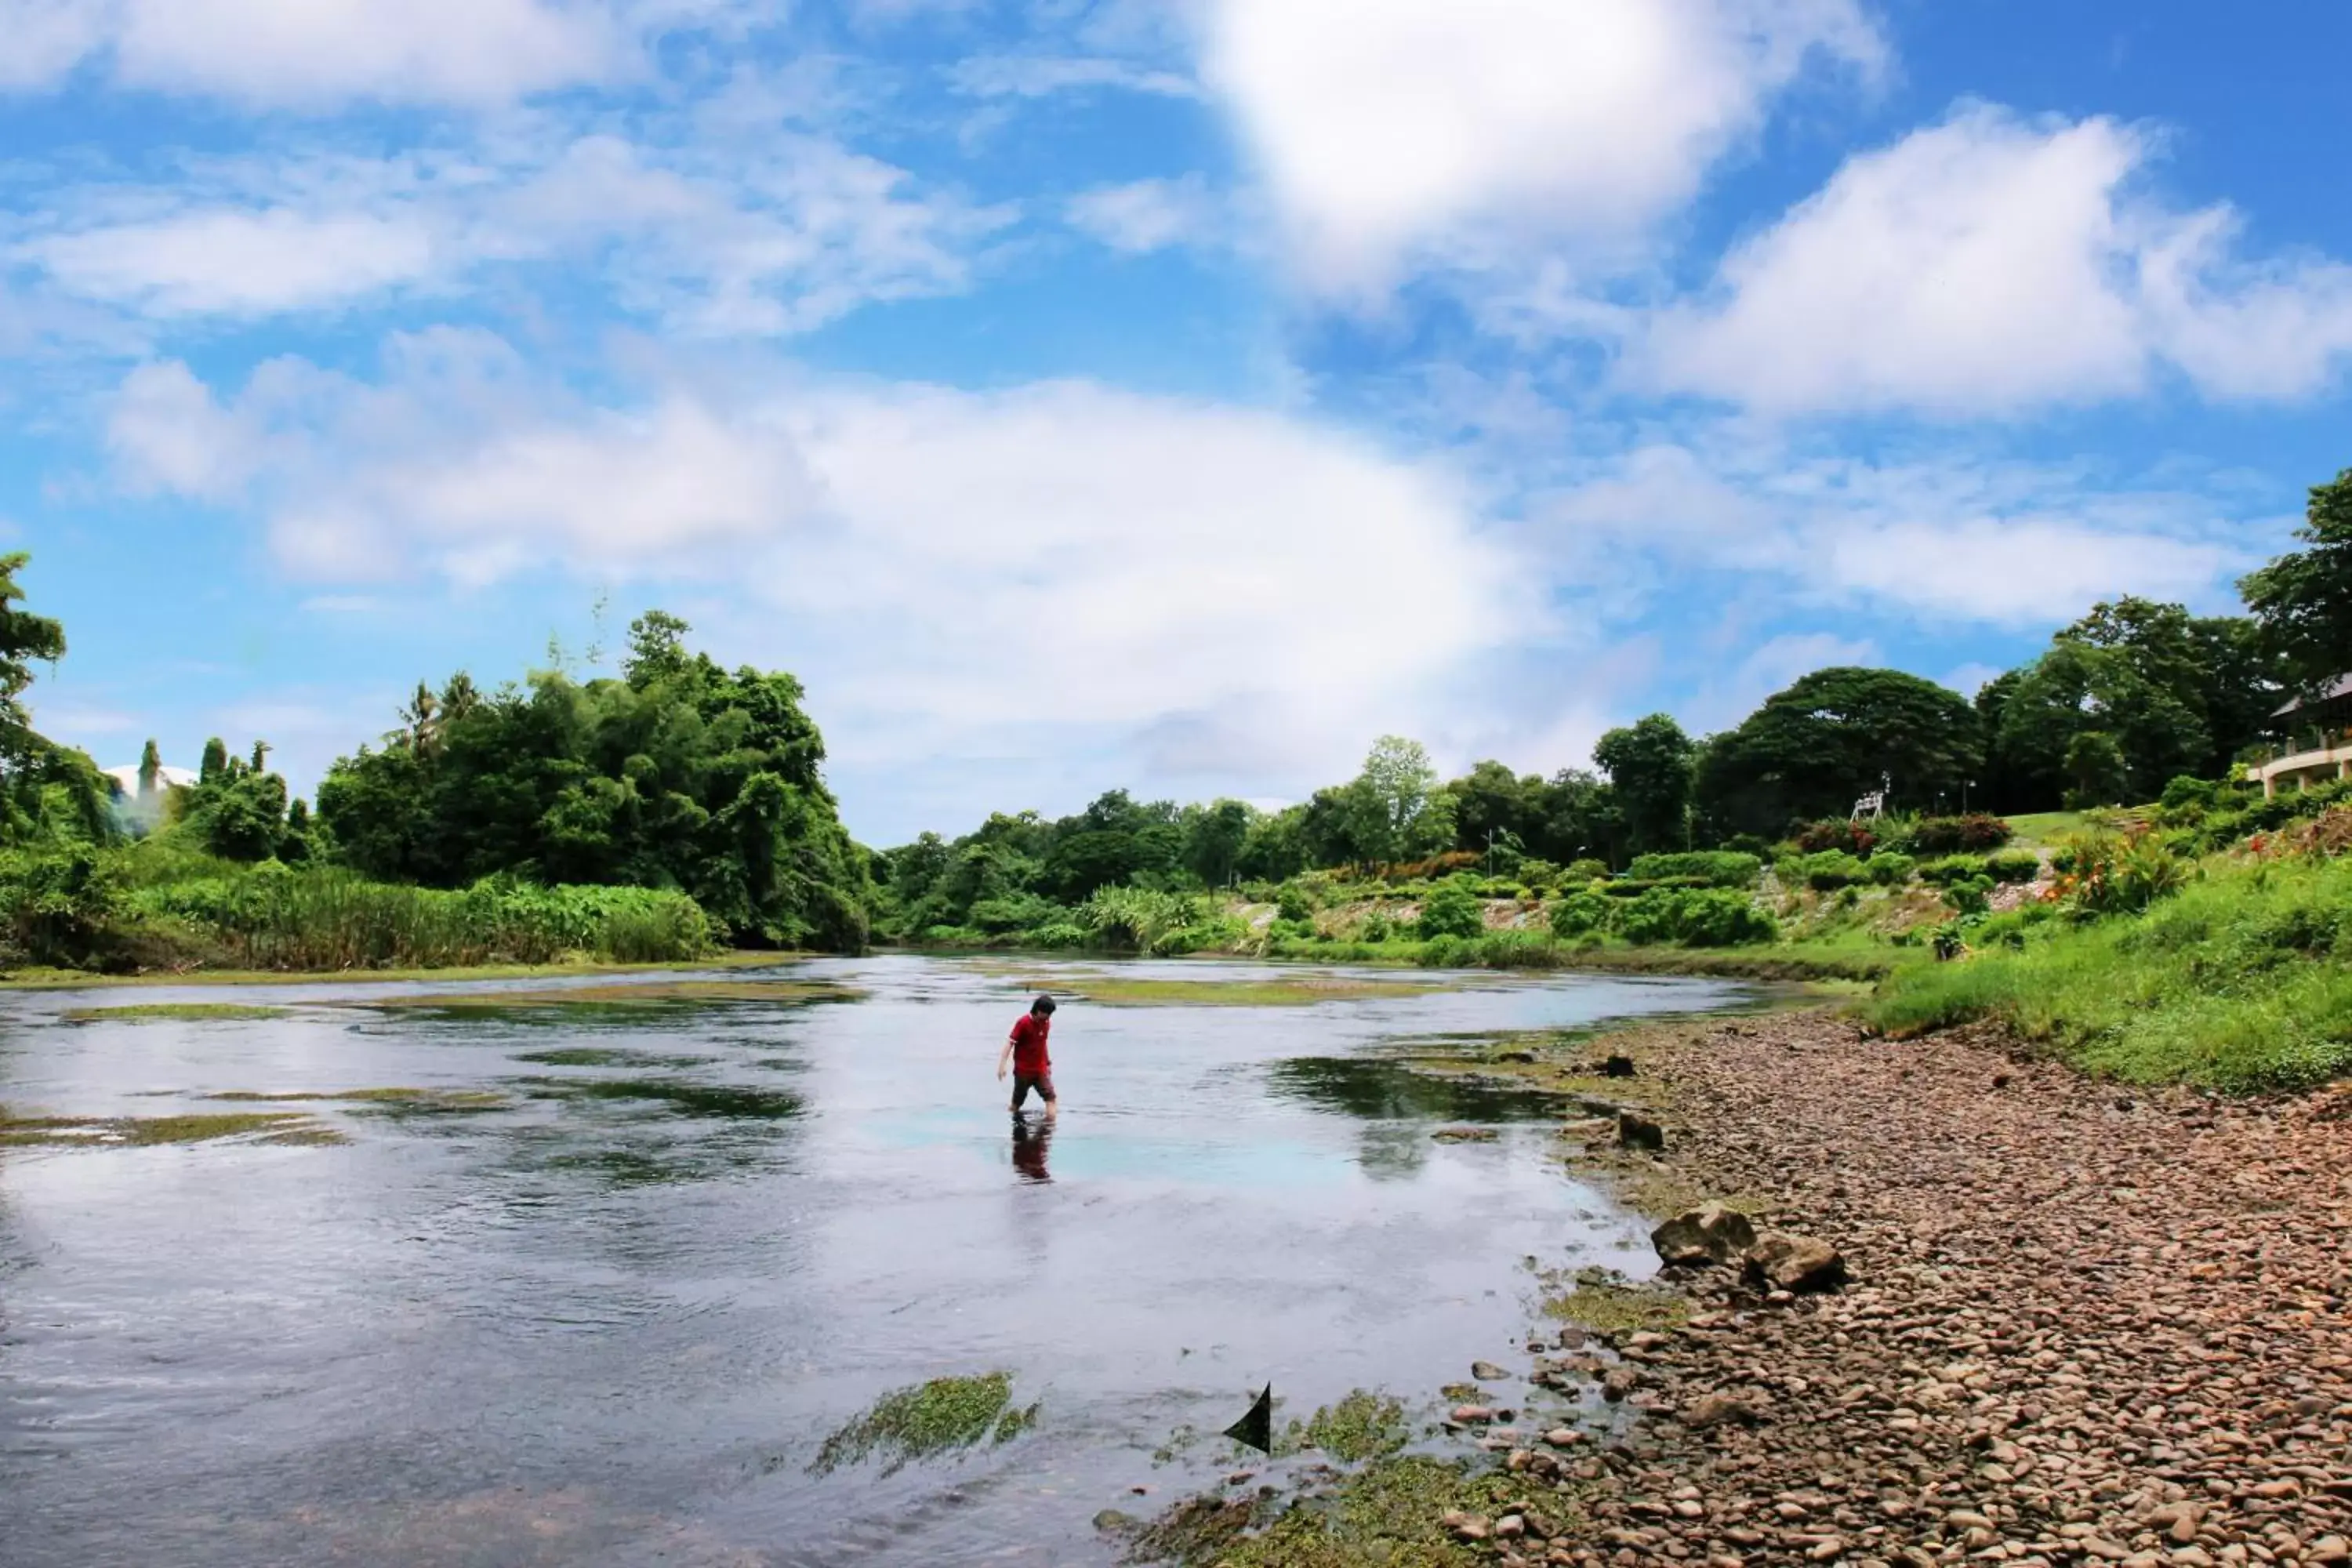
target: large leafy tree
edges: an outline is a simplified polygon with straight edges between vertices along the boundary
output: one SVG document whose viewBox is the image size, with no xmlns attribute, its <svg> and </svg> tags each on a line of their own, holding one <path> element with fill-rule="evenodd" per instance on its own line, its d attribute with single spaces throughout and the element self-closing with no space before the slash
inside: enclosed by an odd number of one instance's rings
<svg viewBox="0 0 2352 1568">
<path fill-rule="evenodd" d="M 2241 580 L 2240 590 L 2261 631 L 2265 647 L 2286 661 L 2298 686 L 2312 688 L 2352 670 L 2352 469 L 2346 469 L 2333 480 L 2310 489 L 2305 522 L 2294 534 L 2307 548 L 2288 552 Z"/>
<path fill-rule="evenodd" d="M 2205 776 L 2219 776 L 2246 746 L 2257 740 L 2294 679 L 2286 660 L 2266 646 L 2258 623 L 2242 616 L 2196 617 L 2180 605 L 2127 596 L 2095 605 L 2089 614 L 2056 635 L 2056 640 L 2121 653 L 2137 680 L 2160 689 L 2202 724 L 2207 749 L 2192 768 Z"/>
<path fill-rule="evenodd" d="M 553 671 L 485 695 L 464 674 L 413 700 L 382 746 L 337 762 L 319 790 L 319 816 L 341 859 L 374 876 L 453 887 L 499 872 L 561 880 L 681 888 L 744 942 L 855 948 L 866 940 L 869 881 L 865 855 L 849 839 L 821 773 L 824 746 L 793 676 L 747 668 L 730 672 L 685 647 L 686 623 L 656 611 L 635 622 L 622 679 L 577 683 Z"/>
<path fill-rule="evenodd" d="M 1456 848 L 1479 852 L 1487 847 L 1490 834 L 1496 842 L 1508 842 L 1528 848 L 1538 833 L 1544 782 L 1539 775 L 1518 775 L 1502 763 L 1489 760 L 1476 763 L 1468 773 L 1444 786 L 1454 802 Z"/>
<path fill-rule="evenodd" d="M 22 699 L 34 682 L 33 663 L 57 661 L 68 651 L 62 623 L 20 608 L 26 595 L 16 578 L 31 561 L 27 552 L 0 553 L 0 842 L 16 842 L 65 833 L 96 840 L 112 834 L 109 783 L 83 752 L 55 744 L 34 731 Z"/>
<path fill-rule="evenodd" d="M 1634 724 L 1607 731 L 1595 747 L 1592 759 L 1607 774 L 1633 852 L 1679 848 L 1687 844 L 1696 747 L 1673 718 L 1661 713 L 1644 717 Z"/>
<path fill-rule="evenodd" d="M 1349 833 L 1360 858 L 1382 862 L 1423 857 L 1449 848 L 1454 837 L 1454 800 L 1439 788 L 1438 775 L 1421 743 L 1394 735 L 1381 737 L 1373 745 L 1358 777 L 1347 788 Z"/>
<path fill-rule="evenodd" d="M 2099 758 L 2101 790 L 2151 800 L 2172 775 L 2200 771 L 2213 752 L 2212 738 L 2192 699 L 2144 671 L 2133 650 L 2061 636 L 2049 651 L 2021 669 L 2002 695 L 1993 742 L 2003 794 L 1997 804 L 2005 811 L 2054 809 L 2083 786 L 2069 761 L 2079 737 L 2092 732 L 2109 738 L 2121 760 L 2121 776 L 2114 778 L 2105 765 L 2106 749 L 2096 744 L 2081 755 Z"/>
<path fill-rule="evenodd" d="M 1955 805 L 1982 760 L 1978 718 L 1965 698 L 1928 680 L 1896 670 L 1838 666 L 1808 674 L 1769 698 L 1740 725 L 1710 742 L 1698 769 L 1697 793 L 1701 809 L 1717 832 L 1776 835 L 1798 821 L 1846 814 L 1859 797 L 1890 781 L 1895 803 L 1932 809 L 1947 797 Z"/>
</svg>

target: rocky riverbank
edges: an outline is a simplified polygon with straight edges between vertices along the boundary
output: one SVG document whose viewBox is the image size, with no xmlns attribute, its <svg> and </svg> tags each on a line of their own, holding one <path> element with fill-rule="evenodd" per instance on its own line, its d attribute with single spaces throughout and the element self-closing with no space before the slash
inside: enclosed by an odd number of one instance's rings
<svg viewBox="0 0 2352 1568">
<path fill-rule="evenodd" d="M 1508 1457 L 1515 1481 L 1499 1504 L 1447 1518 L 1460 1548 L 1508 1563 L 2338 1563 L 2352 1560 L 2352 1090 L 2262 1102 L 2127 1090 L 2009 1054 L 1998 1036 L 1963 1032 L 1903 1043 L 1870 1038 L 1832 1014 L 1804 1013 L 1635 1033 L 1604 1047 L 1630 1056 L 1665 1147 L 1657 1154 L 1613 1149 L 1614 1129 L 1595 1121 L 1588 1163 L 1614 1167 L 1635 1199 L 1664 1209 L 1720 1196 L 1769 1227 L 1827 1242 L 1843 1256 L 1847 1282 L 1829 1290 L 1776 1293 L 1716 1264 L 1669 1271 L 1691 1311 L 1678 1329 L 1616 1332 L 1612 1392 L 1643 1413 L 1617 1443 L 1529 1441 Z"/>
</svg>

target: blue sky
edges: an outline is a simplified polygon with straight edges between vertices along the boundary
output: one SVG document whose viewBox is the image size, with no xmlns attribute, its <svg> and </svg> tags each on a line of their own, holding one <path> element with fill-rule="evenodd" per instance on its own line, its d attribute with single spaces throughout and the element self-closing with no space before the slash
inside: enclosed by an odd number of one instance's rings
<svg viewBox="0 0 2352 1568">
<path fill-rule="evenodd" d="M 2343 6 L 2284 4 L 2246 27 L 2209 6 L 1934 5 L 1912 0 L 0 0 L 5 234 L 0 236 L 0 542 L 34 551 L 33 603 L 66 619 L 73 651 L 35 693 L 42 726 L 117 764 L 154 734 L 172 762 L 266 737 L 299 787 L 383 729 L 419 677 L 513 678 L 561 648 L 580 671 L 647 605 L 685 614 L 713 654 L 803 676 L 852 829 L 879 845 L 1009 807 L 1069 811 L 1104 788 L 1284 801 L 1348 773 L 1380 732 L 1417 735 L 1451 768 L 1490 754 L 1542 772 L 1583 763 L 1600 731 L 1660 707 L 1709 730 L 1819 664 L 1884 661 L 1971 689 L 2100 597 L 2136 591 L 2228 609 L 2233 578 L 2283 544 L 2308 486 L 2344 468 L 2352 291 Z"/>
</svg>

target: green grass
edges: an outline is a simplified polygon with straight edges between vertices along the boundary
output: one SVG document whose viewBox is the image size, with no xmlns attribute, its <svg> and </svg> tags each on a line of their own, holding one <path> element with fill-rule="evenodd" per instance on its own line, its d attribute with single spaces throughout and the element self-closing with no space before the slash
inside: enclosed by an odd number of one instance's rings
<svg viewBox="0 0 2352 1568">
<path fill-rule="evenodd" d="M 733 952 L 677 962 L 611 963 L 572 960 L 549 963 L 489 963 L 465 965 L 295 970 L 231 968 L 105 974 L 67 968 L 26 966 L 0 978 L 0 991 L 81 990 L 169 986 L 263 985 L 316 984 L 323 981 L 368 984 L 431 981 L 446 983 L 608 975 L 676 971 L 682 968 L 730 970 L 774 967 L 794 963 L 801 956 L 763 950 Z"/>
<path fill-rule="evenodd" d="M 72 1023 L 180 1021 L 261 1021 L 290 1016 L 289 1010 L 278 1007 L 236 1004 L 174 1003 L 69 1009 L 59 1015 L 66 1021 Z"/>
<path fill-rule="evenodd" d="M 856 1000 L 866 994 L 856 988 L 828 981 L 687 981 L 564 987 L 541 990 L 509 990 L 392 995 L 370 999 L 365 1005 L 378 1009 L 474 1012 L 546 1008 L 648 1007 L 722 1004 L 796 1004 L 817 1001 Z"/>
<path fill-rule="evenodd" d="M 2006 818 L 2013 832 L 2013 843 L 2027 847 L 2053 846 L 2088 830 L 2088 824 L 2083 813 L 2061 811 L 2010 816 Z"/>
<path fill-rule="evenodd" d="M 2239 1092 L 2300 1088 L 2352 1071 L 2352 862 L 2284 860 L 2252 863 L 2214 858 L 2179 893 L 2145 914 L 2076 924 L 2052 922 L 2029 933 L 2021 949 L 1993 948 L 1961 961 L 1900 969 L 1864 1010 L 1871 1022 L 1895 1035 L 1909 1035 L 1979 1018 L 1994 1018 L 2087 1072 L 2137 1082 L 2187 1082 Z"/>
<path fill-rule="evenodd" d="M 1037 1405 L 1016 1409 L 1011 1404 L 1011 1375 L 1000 1371 L 978 1376 L 940 1378 L 886 1394 L 866 1412 L 828 1436 L 809 1470 L 819 1476 L 879 1454 L 887 1457 L 884 1473 L 891 1475 L 910 1462 L 974 1447 L 984 1439 L 1006 1442 L 1035 1424 Z"/>
</svg>

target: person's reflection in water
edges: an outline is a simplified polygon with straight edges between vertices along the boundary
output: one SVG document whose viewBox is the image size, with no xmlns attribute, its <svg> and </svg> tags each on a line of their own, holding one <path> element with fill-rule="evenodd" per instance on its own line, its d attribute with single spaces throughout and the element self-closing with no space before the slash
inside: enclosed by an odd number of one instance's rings
<svg viewBox="0 0 2352 1568">
<path fill-rule="evenodd" d="M 1024 1180 L 1043 1183 L 1051 1181 L 1047 1160 L 1053 1128 L 1052 1121 L 1044 1118 L 1033 1119 L 1016 1115 L 1013 1121 L 1012 1158 L 1013 1167 Z"/>
</svg>

